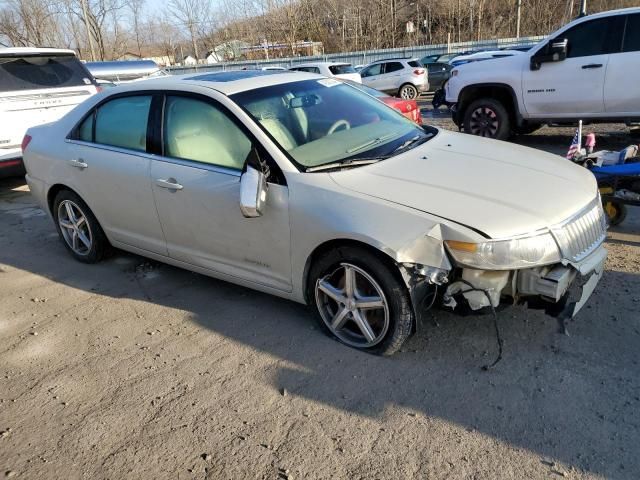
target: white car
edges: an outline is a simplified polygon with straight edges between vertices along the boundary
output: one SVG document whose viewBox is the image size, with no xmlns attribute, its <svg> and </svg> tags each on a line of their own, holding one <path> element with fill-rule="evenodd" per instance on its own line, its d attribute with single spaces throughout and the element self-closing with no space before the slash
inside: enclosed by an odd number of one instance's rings
<svg viewBox="0 0 640 480">
<path fill-rule="evenodd" d="M 362 83 L 361 77 L 351 64 L 338 62 L 312 62 L 295 65 L 288 70 L 296 71 L 320 74 L 326 77 L 334 77 Z"/>
<path fill-rule="evenodd" d="M 401 98 L 405 100 L 415 100 L 420 94 L 429 90 L 429 85 L 427 67 L 423 66 L 417 58 L 393 58 L 383 60 L 375 61 L 363 68 L 360 72 L 362 79 L 362 83 L 367 86 Z"/>
<path fill-rule="evenodd" d="M 560 29 L 528 51 L 509 57 L 492 60 L 490 66 L 482 62 L 467 63 L 454 68 L 446 87 L 446 101 L 453 104 L 453 119 L 465 132 L 492 138 L 506 139 L 513 133 L 526 134 L 545 124 L 575 124 L 579 119 L 587 123 L 606 122 L 635 123 L 640 121 L 640 81 L 636 78 L 640 60 L 640 7 L 604 12 L 579 18 Z"/>
<path fill-rule="evenodd" d="M 81 102 L 97 92 L 97 84 L 92 76 L 77 58 L 72 50 L 63 50 L 43 48 L 0 48 L 0 176 L 5 176 L 24 173 L 21 157 L 21 142 L 27 129 L 32 126 L 55 121 Z"/>
<path fill-rule="evenodd" d="M 575 316 L 590 295 L 604 270 L 606 223 L 593 174 L 560 157 L 517 146 L 417 125 L 371 96 L 336 79 L 301 73 L 296 75 L 255 70 L 191 75 L 127 84 L 95 96 L 57 122 L 28 130 L 24 155 L 30 192 L 53 220 L 64 245 L 75 259 L 88 263 L 99 261 L 110 246 L 313 306 L 324 329 L 348 345 L 379 354 L 394 353 L 415 330 L 423 307 L 444 299 L 449 307 L 462 302 L 475 309 L 525 301 L 555 314 Z"/>
<path fill-rule="evenodd" d="M 449 64 L 454 67 L 468 63 L 510 57 L 516 55 L 522 54 L 523 52 L 519 50 L 495 50 L 491 51 L 483 51 L 465 55 L 460 55 L 453 58 L 449 61 Z"/>
</svg>

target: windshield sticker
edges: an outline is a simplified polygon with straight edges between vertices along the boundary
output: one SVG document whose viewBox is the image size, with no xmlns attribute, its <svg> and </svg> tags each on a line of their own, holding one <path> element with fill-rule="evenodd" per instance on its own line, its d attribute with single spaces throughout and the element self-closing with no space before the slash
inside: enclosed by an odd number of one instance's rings
<svg viewBox="0 0 640 480">
<path fill-rule="evenodd" d="M 326 87 L 331 87 L 342 84 L 338 80 L 326 78 L 328 79 L 324 79 L 318 80 L 318 83 Z"/>
</svg>

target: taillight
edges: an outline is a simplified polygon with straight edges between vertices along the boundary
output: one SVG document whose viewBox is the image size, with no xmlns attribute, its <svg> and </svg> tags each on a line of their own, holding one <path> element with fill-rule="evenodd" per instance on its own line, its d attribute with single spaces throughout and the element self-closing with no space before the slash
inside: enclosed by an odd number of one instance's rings
<svg viewBox="0 0 640 480">
<path fill-rule="evenodd" d="M 30 135 L 25 135 L 23 138 L 21 145 L 21 149 L 23 153 L 24 153 L 32 138 Z"/>
<path fill-rule="evenodd" d="M 416 69 L 412 72 L 416 75 L 423 75 L 425 72 L 425 70 L 420 68 Z"/>
</svg>

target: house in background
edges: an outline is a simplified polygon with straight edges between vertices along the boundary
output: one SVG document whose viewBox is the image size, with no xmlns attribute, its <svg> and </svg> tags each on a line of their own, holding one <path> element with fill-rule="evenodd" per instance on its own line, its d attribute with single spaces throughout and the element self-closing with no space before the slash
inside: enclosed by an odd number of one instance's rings
<svg viewBox="0 0 640 480">
<path fill-rule="evenodd" d="M 224 59 L 221 59 L 217 53 L 213 50 L 207 52 L 205 58 L 205 62 L 203 63 L 210 64 L 215 64 L 220 62 Z"/>
<path fill-rule="evenodd" d="M 143 58 L 141 56 L 135 53 L 128 51 L 114 59 L 118 61 L 141 60 Z"/>
<path fill-rule="evenodd" d="M 182 64 L 185 66 L 194 66 L 198 64 L 198 60 L 191 55 L 186 55 L 183 59 Z"/>
</svg>

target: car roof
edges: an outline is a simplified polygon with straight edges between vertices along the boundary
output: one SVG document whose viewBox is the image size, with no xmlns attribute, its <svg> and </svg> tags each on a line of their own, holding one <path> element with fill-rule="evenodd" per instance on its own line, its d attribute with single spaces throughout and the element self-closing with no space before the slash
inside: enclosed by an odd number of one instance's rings
<svg viewBox="0 0 640 480">
<path fill-rule="evenodd" d="M 215 89 L 226 95 L 231 95 L 245 91 L 287 83 L 314 79 L 318 80 L 327 78 L 321 75 L 311 73 L 273 70 L 235 70 L 222 72 L 204 72 L 162 77 L 157 79 L 147 79 L 143 81 L 121 85 L 119 91 L 128 91 L 143 90 L 151 88 L 160 88 L 170 90 L 180 90 L 180 87 L 198 86 Z"/>
<path fill-rule="evenodd" d="M 420 60 L 416 57 L 394 57 L 392 58 L 388 58 L 377 60 L 373 62 L 372 62 L 368 65 L 371 65 L 383 62 L 396 61 L 407 61 L 407 62 L 412 61 L 416 61 Z"/>
<path fill-rule="evenodd" d="M 328 66 L 347 65 L 351 65 L 350 63 L 346 62 L 333 62 L 321 61 L 319 62 L 308 62 L 292 65 L 291 69 L 292 68 L 300 67 L 315 66 Z"/>
<path fill-rule="evenodd" d="M 75 55 L 75 51 L 68 49 L 43 48 L 23 47 L 7 47 L 5 48 L 0 48 L 0 56 L 6 55 L 7 56 L 29 55 L 48 54 L 68 54 Z"/>
</svg>

